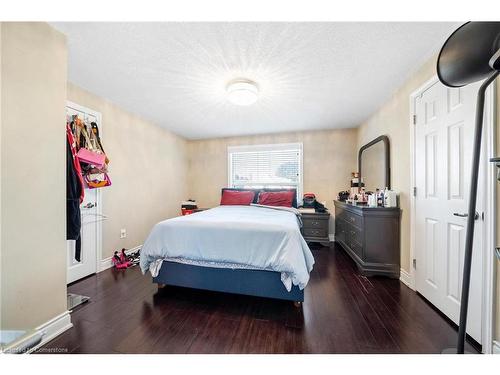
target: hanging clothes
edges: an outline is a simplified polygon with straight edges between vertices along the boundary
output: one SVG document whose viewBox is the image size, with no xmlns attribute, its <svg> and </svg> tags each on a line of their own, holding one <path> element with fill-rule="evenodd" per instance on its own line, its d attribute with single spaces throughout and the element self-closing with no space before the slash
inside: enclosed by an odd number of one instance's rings
<svg viewBox="0 0 500 375">
<path fill-rule="evenodd" d="M 76 240 L 75 260 L 80 262 L 81 258 L 81 237 L 80 239 L 81 221 L 80 204 L 83 200 L 83 183 L 81 174 L 75 164 L 75 159 L 72 145 L 74 141 L 70 130 L 68 134 L 69 127 L 67 124 L 67 146 L 66 171 L 67 191 L 66 195 L 67 205 L 66 211 L 67 221 L 67 240 Z"/>
<path fill-rule="evenodd" d="M 76 142 L 74 137 L 73 132 L 69 124 L 66 122 L 66 131 L 68 143 L 69 142 L 72 155 L 72 162 L 77 174 L 79 180 L 80 186 L 80 205 L 84 199 L 84 187 L 85 189 L 82 173 L 81 167 L 80 163 L 77 158 L 77 149 Z"/>
</svg>

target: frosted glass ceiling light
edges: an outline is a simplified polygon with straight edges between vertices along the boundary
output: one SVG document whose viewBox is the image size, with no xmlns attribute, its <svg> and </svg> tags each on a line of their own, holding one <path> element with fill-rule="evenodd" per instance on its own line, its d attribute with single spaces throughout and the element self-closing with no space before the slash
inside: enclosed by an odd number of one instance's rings
<svg viewBox="0 0 500 375">
<path fill-rule="evenodd" d="M 250 80 L 246 79 L 237 79 L 229 82 L 226 88 L 227 95 L 227 99 L 232 103 L 238 105 L 245 106 L 250 105 L 254 103 L 258 100 L 258 96 L 259 92 L 258 85 L 254 82 Z"/>
</svg>

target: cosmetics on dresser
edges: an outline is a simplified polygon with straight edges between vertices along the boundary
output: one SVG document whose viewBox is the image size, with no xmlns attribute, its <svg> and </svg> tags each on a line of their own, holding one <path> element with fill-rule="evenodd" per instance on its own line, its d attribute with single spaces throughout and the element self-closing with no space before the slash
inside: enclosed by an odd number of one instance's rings
<svg viewBox="0 0 500 375">
<path fill-rule="evenodd" d="M 350 193 L 347 191 L 342 191 L 338 193 L 338 200 L 341 201 L 347 201 L 349 199 Z"/>
<path fill-rule="evenodd" d="M 377 206 L 380 207 L 384 206 L 383 205 L 383 192 L 379 189 L 377 187 L 376 192 Z"/>
<path fill-rule="evenodd" d="M 372 208 L 375 207 L 377 207 L 377 198 L 376 194 L 373 194 L 373 193 L 368 196 L 368 206 Z"/>
<path fill-rule="evenodd" d="M 397 195 L 395 191 L 387 189 L 384 195 L 384 206 L 387 207 L 397 207 Z"/>
<path fill-rule="evenodd" d="M 362 187 L 360 193 L 358 195 L 358 203 L 366 203 L 367 201 L 367 197 L 366 192 L 364 187 Z"/>
<path fill-rule="evenodd" d="M 363 179 L 360 180 L 358 172 L 352 172 L 351 175 L 350 188 L 350 192 L 349 201 L 353 201 L 355 196 L 356 196 L 361 192 L 361 188 L 365 187 L 364 186 Z M 358 195 L 358 201 L 360 197 Z"/>
</svg>

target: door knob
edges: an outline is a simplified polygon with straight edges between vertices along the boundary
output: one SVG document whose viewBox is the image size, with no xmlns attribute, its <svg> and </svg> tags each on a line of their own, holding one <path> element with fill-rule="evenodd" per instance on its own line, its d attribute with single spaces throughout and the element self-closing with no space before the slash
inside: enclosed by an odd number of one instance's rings
<svg viewBox="0 0 500 375">
<path fill-rule="evenodd" d="M 463 217 L 468 217 L 468 214 L 466 213 L 453 213 L 454 216 Z M 478 220 L 479 218 L 480 217 L 478 212 L 475 212 L 474 219 L 474 220 Z"/>
<path fill-rule="evenodd" d="M 87 204 L 83 206 L 83 208 L 88 209 L 98 206 L 96 205 L 98 204 L 90 202 L 88 203 Z"/>
<path fill-rule="evenodd" d="M 500 247 L 496 247 L 495 250 L 495 254 L 498 260 L 500 260 Z"/>
</svg>

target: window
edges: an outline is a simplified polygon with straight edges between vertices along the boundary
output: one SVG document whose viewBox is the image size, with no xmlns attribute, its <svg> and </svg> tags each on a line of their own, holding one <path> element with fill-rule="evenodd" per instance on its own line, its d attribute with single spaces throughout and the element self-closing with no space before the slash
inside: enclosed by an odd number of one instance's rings
<svg viewBox="0 0 500 375">
<path fill-rule="evenodd" d="M 293 188 L 297 189 L 297 199 L 301 202 L 302 192 L 302 143 L 289 143 L 287 144 L 276 144 L 228 147 L 228 166 L 229 186 L 236 188 Z"/>
</svg>

